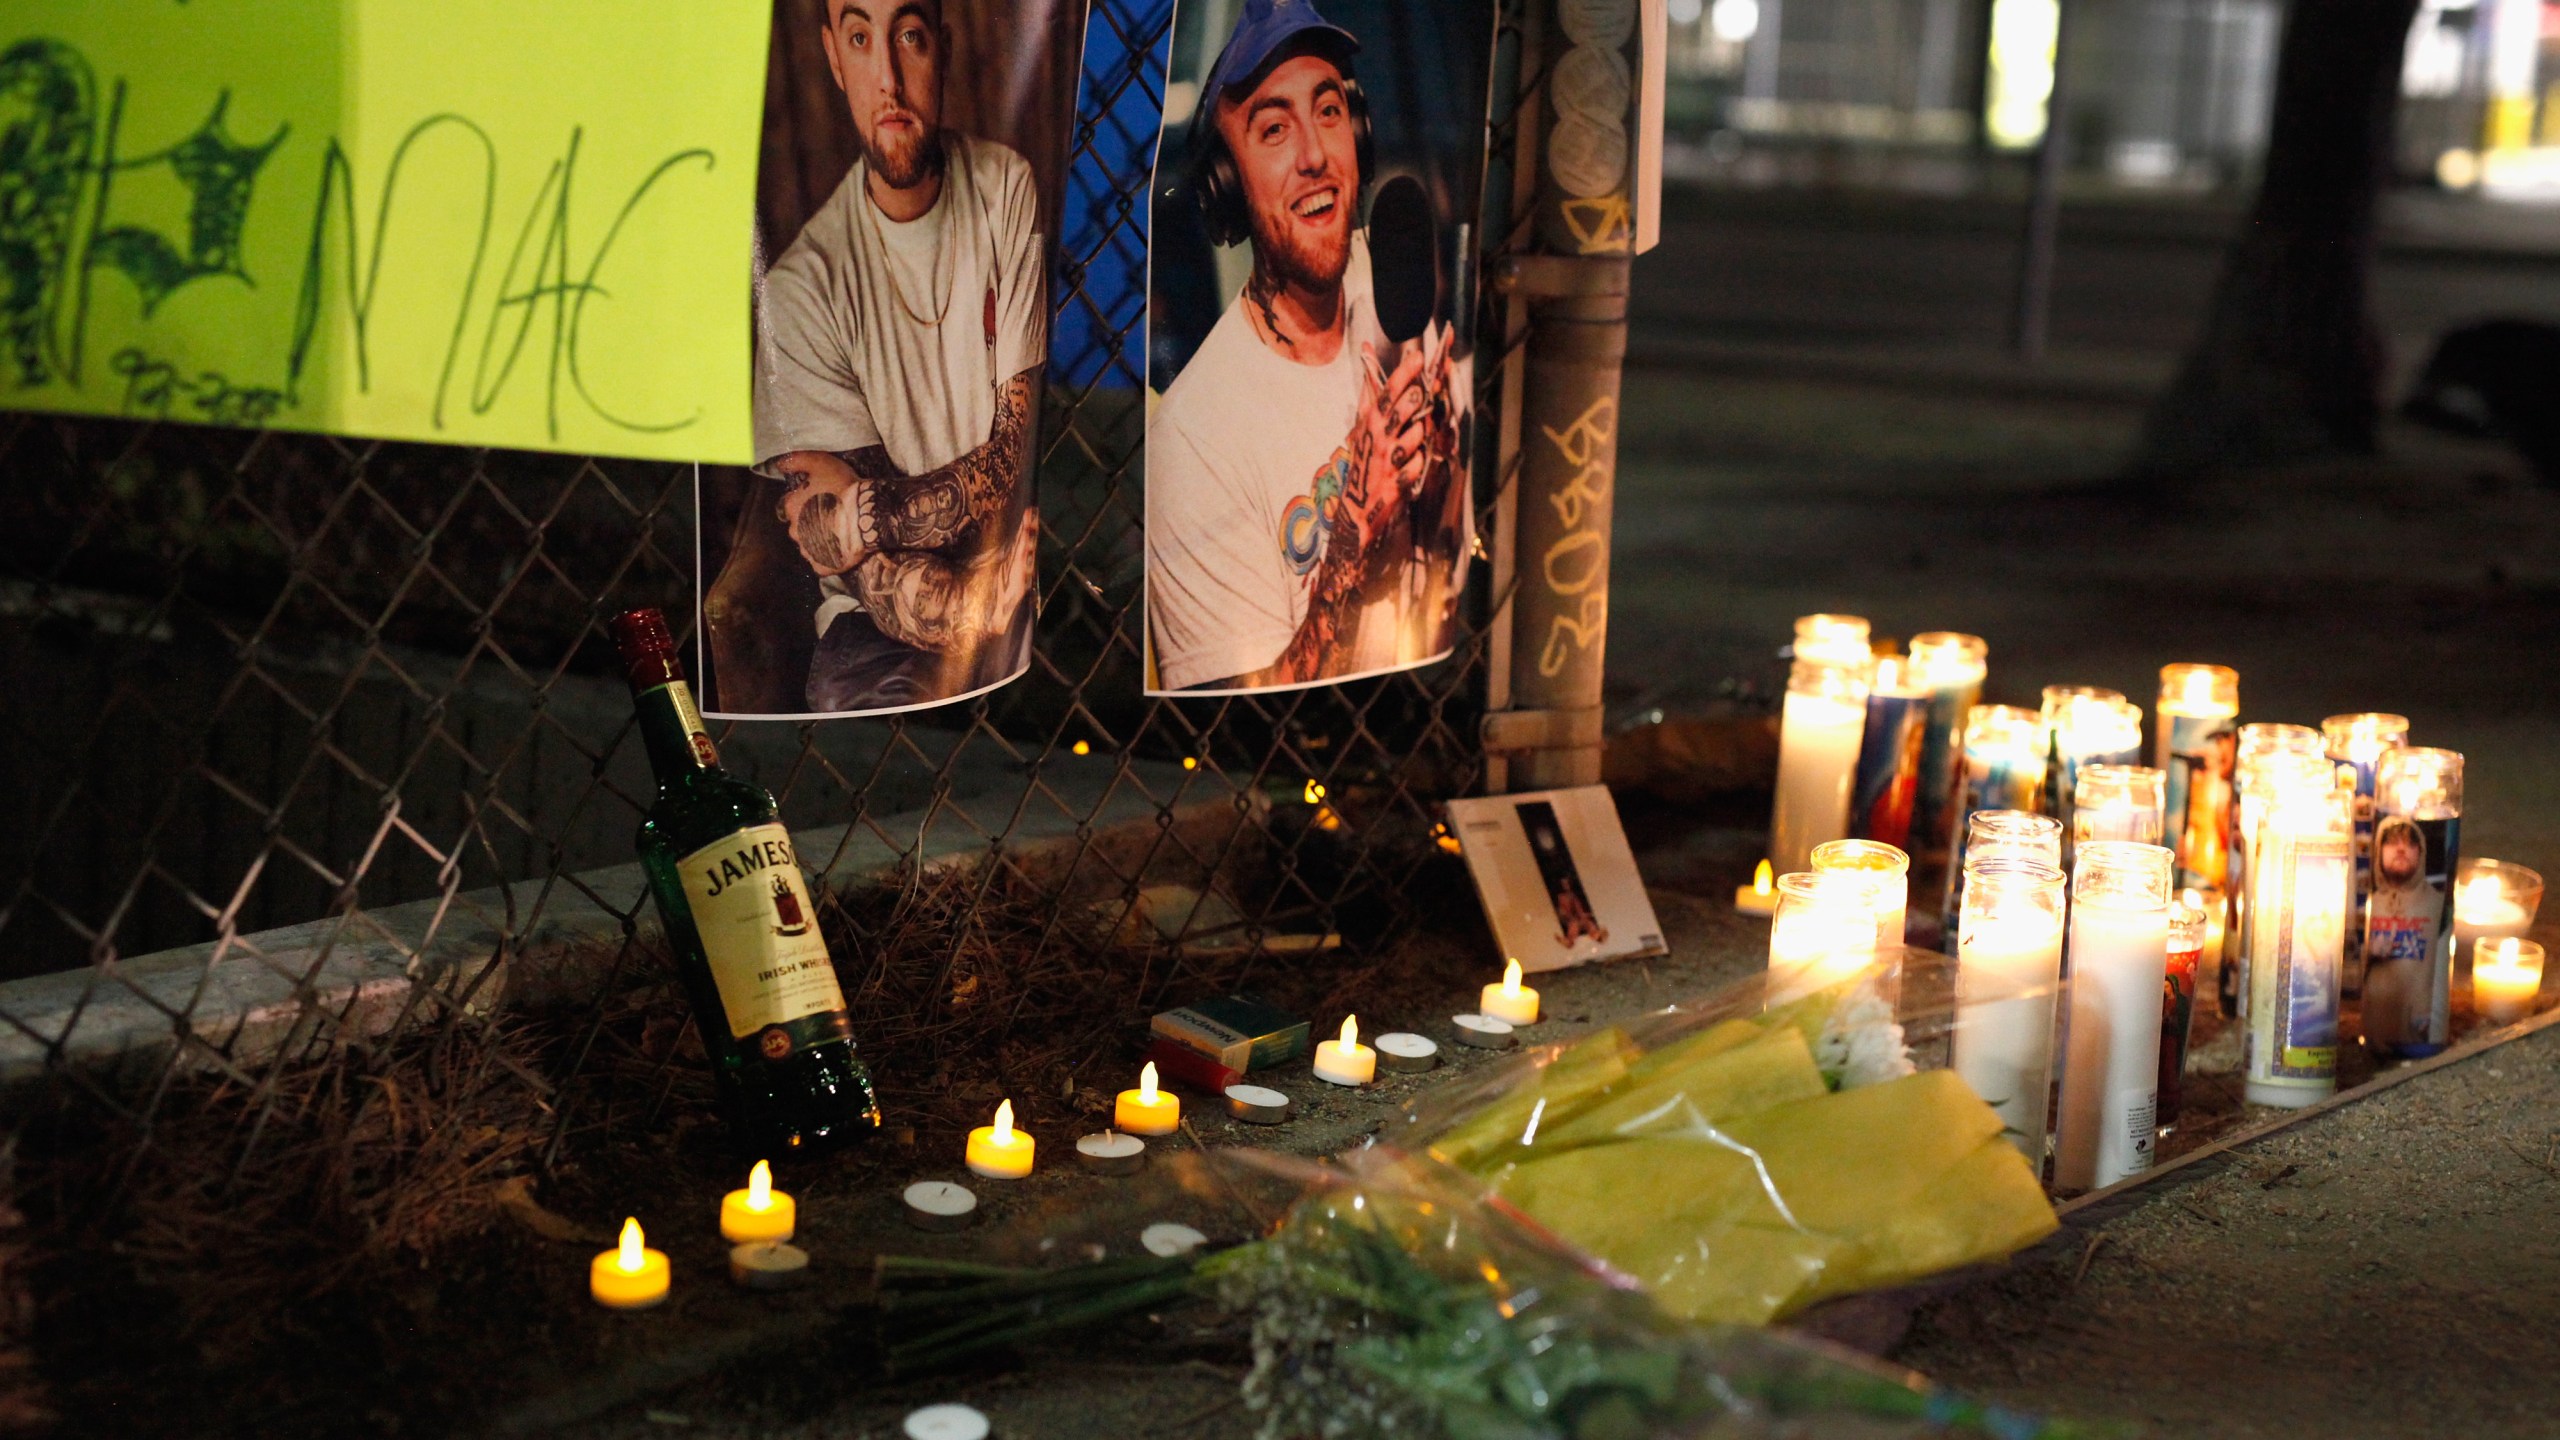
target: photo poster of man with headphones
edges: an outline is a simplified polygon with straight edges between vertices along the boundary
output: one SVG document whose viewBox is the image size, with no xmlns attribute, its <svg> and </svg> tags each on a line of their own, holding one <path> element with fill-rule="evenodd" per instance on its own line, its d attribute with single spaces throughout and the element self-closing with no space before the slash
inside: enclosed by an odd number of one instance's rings
<svg viewBox="0 0 2560 1440">
<path fill-rule="evenodd" d="M 758 180 L 752 469 L 703 468 L 697 488 L 701 708 L 718 717 L 795 719 L 889 713 L 963 700 L 1011 681 L 1028 667 L 1037 607 L 1035 445 L 1054 253 L 1072 133 L 1086 0 L 775 0 Z"/>
<path fill-rule="evenodd" d="M 1476 220 L 1480 210 L 1495 13 L 1492 0 L 1177 0 L 1151 212 L 1145 598 L 1149 694 L 1234 694 L 1331 683 L 1429 664 L 1453 649 L 1472 535 L 1469 489 Z"/>
</svg>

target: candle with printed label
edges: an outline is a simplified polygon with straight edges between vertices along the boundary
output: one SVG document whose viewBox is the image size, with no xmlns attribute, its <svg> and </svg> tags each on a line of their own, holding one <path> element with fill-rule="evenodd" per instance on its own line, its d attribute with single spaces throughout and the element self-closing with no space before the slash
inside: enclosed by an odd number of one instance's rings
<svg viewBox="0 0 2560 1440">
<path fill-rule="evenodd" d="M 2094 840 L 2075 854 L 2069 924 L 2070 994 L 2064 1069 L 2056 1121 L 2055 1183 L 2064 1189 L 2097 1189 L 2150 1168 L 2155 1154 L 2158 1062 L 2168 947 L 2173 856 L 2162 846 Z"/>
<path fill-rule="evenodd" d="M 2324 758 L 2284 754 L 2264 761 L 2254 779 L 2267 791 L 2249 858 L 2248 1034 L 2245 1091 L 2248 1102 L 2299 1109 L 2335 1093 L 2340 1028 L 2340 974 L 2354 916 L 2352 795 L 2337 786 L 2333 764 Z"/>
<path fill-rule="evenodd" d="M 2020 707 L 1976 705 L 1968 719 L 1960 763 L 1958 800 L 1951 808 L 1947 883 L 1941 906 L 1941 949 L 1956 953 L 1963 878 L 1974 817 L 1985 812 L 2040 812 L 2046 772 L 2038 715 Z"/>
<path fill-rule="evenodd" d="M 1971 711 L 1978 704 L 1987 671 L 1987 644 L 1981 637 L 1953 632 L 1926 632 L 1912 637 L 1909 647 L 1912 676 L 1931 693 L 1922 742 L 1918 783 L 1908 848 L 1927 865 L 1945 864 L 1953 832 L 1950 810 L 1959 802 L 1963 740 Z"/>
<path fill-rule="evenodd" d="M 2385 753 L 2378 768 L 2361 953 L 2364 973 L 2362 1013 L 2366 1040 L 2389 1054 L 2422 1057 L 2438 1053 L 2449 1040 L 2455 897 L 2451 889 L 2458 869 L 2463 788 L 2463 756 L 2447 749 L 2403 746 Z"/>
<path fill-rule="evenodd" d="M 2179 662 L 2162 667 L 2154 733 L 2153 765 L 2165 774 L 2164 842 L 2178 855 L 2179 884 L 2186 887 L 2219 887 L 2227 882 L 2236 750 L 2238 675 L 2230 666 Z"/>
</svg>

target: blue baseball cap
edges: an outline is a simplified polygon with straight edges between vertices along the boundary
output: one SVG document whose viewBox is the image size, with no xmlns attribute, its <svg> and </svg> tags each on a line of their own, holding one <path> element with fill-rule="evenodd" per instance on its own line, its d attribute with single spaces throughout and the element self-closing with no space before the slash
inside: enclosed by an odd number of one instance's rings
<svg viewBox="0 0 2560 1440">
<path fill-rule="evenodd" d="M 1309 35 L 1346 59 L 1360 48 L 1352 33 L 1325 20 L 1309 0 L 1246 0 L 1235 30 L 1212 66 L 1202 92 L 1204 103 L 1213 105 L 1227 90 L 1252 80 L 1288 42 Z"/>
</svg>

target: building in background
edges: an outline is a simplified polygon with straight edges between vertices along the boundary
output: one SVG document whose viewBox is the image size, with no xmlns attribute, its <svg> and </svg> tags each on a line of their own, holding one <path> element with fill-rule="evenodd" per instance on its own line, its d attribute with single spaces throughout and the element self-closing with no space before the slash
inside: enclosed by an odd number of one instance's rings
<svg viewBox="0 0 2560 1440">
<path fill-rule="evenodd" d="M 2036 147 L 2048 126 L 2062 0 L 1670 0 L 1672 100 L 1668 109 L 1678 171 L 1750 183 L 1861 182 L 1967 189 Z M 2246 183 L 2267 146 L 2284 0 L 2070 0 L 2066 144 L 2074 172 L 2128 186 L 2210 189 Z M 2405 174 L 2501 199 L 2560 199 L 2560 0 L 2421 0 L 2405 63 L 2401 158 Z"/>
</svg>

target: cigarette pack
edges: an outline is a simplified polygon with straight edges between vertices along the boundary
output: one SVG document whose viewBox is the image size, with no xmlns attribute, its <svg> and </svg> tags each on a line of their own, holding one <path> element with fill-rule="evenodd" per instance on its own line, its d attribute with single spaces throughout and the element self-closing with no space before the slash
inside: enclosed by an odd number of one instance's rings
<svg viewBox="0 0 2560 1440">
<path fill-rule="evenodd" d="M 1151 1042 L 1142 1059 L 1157 1065 L 1161 1079 L 1186 1086 L 1212 1097 L 1220 1096 L 1228 1087 L 1243 1081 L 1243 1073 L 1173 1040 L 1158 1035 Z"/>
<path fill-rule="evenodd" d="M 1152 1032 L 1235 1071 L 1251 1071 L 1286 1062 L 1307 1052 L 1310 1024 L 1252 995 L 1238 993 L 1157 1014 L 1150 1023 Z"/>
</svg>

